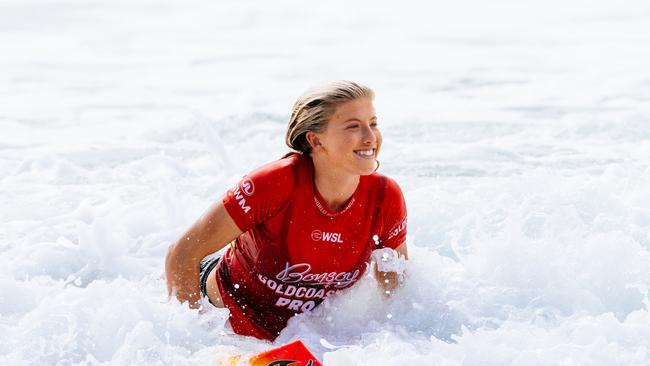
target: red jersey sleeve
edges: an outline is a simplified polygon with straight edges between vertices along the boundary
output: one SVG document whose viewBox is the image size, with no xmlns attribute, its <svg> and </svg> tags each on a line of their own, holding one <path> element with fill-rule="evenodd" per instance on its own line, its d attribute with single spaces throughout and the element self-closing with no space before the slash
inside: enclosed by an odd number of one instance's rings
<svg viewBox="0 0 650 366">
<path fill-rule="evenodd" d="M 405 201 L 401 190 L 398 184 L 393 180 L 386 177 L 387 181 L 385 193 L 381 211 L 382 227 L 382 231 L 379 238 L 379 248 L 389 248 L 394 249 L 406 241 L 407 211 Z"/>
<path fill-rule="evenodd" d="M 295 183 L 293 165 L 295 159 L 290 157 L 266 165 L 245 176 L 233 187 L 224 194 L 222 201 L 228 213 L 239 228 L 244 232 L 272 217 L 280 210 L 289 199 Z"/>
</svg>

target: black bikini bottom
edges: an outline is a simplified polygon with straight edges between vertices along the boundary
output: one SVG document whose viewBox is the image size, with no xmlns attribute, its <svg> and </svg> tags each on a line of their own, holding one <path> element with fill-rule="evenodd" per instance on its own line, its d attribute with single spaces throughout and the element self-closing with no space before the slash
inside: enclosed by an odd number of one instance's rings
<svg viewBox="0 0 650 366">
<path fill-rule="evenodd" d="M 218 263 L 222 255 L 217 255 L 216 253 L 207 256 L 201 261 L 200 266 L 200 289 L 202 296 L 209 298 L 207 291 L 207 287 L 206 285 L 211 271 Z"/>
</svg>

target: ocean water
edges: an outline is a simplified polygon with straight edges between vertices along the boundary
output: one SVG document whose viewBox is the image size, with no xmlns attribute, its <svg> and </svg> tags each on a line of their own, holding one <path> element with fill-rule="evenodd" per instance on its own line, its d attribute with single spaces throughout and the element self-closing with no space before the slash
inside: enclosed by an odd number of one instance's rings
<svg viewBox="0 0 650 366">
<path fill-rule="evenodd" d="M 394 2 L 186 1 L 4 0 L 0 7 L 0 364 L 11 365 L 213 365 L 230 355 L 255 353 L 274 345 L 236 335 L 226 325 L 226 309 L 193 310 L 167 297 L 163 263 L 166 248 L 243 174 L 287 152 L 282 140 L 291 104 L 305 89 L 328 80 L 351 79 L 372 86 L 384 141 L 380 170 L 400 182 L 409 210 L 408 244 L 411 257 L 405 286 L 390 300 L 383 300 L 371 277 L 332 298 L 311 313 L 294 318 L 275 344 L 301 338 L 326 365 L 650 365 L 650 354 L 650 60 L 650 3 L 639 0 L 514 1 Z"/>
</svg>

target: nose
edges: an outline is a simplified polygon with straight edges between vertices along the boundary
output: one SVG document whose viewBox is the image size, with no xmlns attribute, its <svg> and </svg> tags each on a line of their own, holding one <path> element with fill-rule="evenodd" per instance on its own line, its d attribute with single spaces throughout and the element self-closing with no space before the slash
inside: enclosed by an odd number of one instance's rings
<svg viewBox="0 0 650 366">
<path fill-rule="evenodd" d="M 364 126 L 363 130 L 363 134 L 362 139 L 363 137 L 363 143 L 367 145 L 373 145 L 376 143 L 377 139 L 375 132 L 370 126 Z"/>
</svg>

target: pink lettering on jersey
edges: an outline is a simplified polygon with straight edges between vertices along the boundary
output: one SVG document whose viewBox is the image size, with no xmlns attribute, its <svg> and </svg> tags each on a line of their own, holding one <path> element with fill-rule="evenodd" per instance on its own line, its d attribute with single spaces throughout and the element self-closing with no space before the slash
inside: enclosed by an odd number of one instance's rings
<svg viewBox="0 0 650 366">
<path fill-rule="evenodd" d="M 244 213 L 248 213 L 251 209 L 251 207 L 246 204 L 246 199 L 239 190 L 238 186 L 234 192 L 234 196 L 238 203 L 238 204 L 244 212 Z"/>
<path fill-rule="evenodd" d="M 285 283 L 295 283 L 334 286 L 338 288 L 343 288 L 355 282 L 360 275 L 361 271 L 357 269 L 353 272 L 337 272 L 311 273 L 311 265 L 307 263 L 303 263 L 291 265 L 287 262 L 284 269 L 276 275 L 276 279 Z"/>
<path fill-rule="evenodd" d="M 342 237 L 341 233 L 328 232 L 324 232 L 319 230 L 315 230 L 311 232 L 311 237 L 313 241 L 323 241 L 335 243 L 343 243 Z"/>
<path fill-rule="evenodd" d="M 391 231 L 386 240 L 389 240 L 396 236 L 401 232 L 406 229 L 407 221 L 406 217 L 399 225 L 392 230 Z"/>
</svg>

